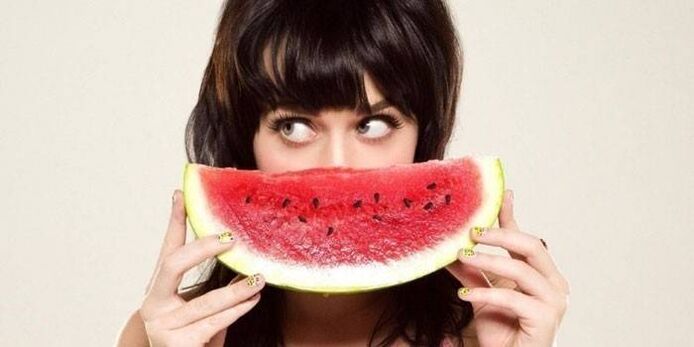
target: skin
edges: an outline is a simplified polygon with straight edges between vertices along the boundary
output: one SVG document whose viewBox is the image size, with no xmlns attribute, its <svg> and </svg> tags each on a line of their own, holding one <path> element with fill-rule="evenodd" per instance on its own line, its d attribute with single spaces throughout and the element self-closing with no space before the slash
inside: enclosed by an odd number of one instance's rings
<svg viewBox="0 0 694 347">
<path fill-rule="evenodd" d="M 513 192 L 506 189 L 501 209 L 498 216 L 499 228 L 490 228 L 481 235 L 471 232 L 471 239 L 479 244 L 501 247 L 511 256 L 501 256 L 477 252 L 467 257 L 461 249 L 459 260 L 446 267 L 464 286 L 471 289 L 469 294 L 458 296 L 472 303 L 475 317 L 472 323 L 480 346 L 553 346 L 557 331 L 568 306 L 569 284 L 559 271 L 548 250 L 537 237 L 520 229 L 515 219 L 513 209 Z"/>
<path fill-rule="evenodd" d="M 461 255 L 458 260 L 445 268 L 472 292 L 460 299 L 471 301 L 476 319 L 461 333 L 467 346 L 551 346 L 567 307 L 569 285 L 557 268 L 550 254 L 537 237 L 521 230 L 515 220 L 511 192 L 506 190 L 499 216 L 499 228 L 492 228 L 481 236 L 470 234 L 475 242 L 505 249 L 511 256 L 500 256 L 478 253 L 471 257 Z M 181 191 L 176 189 L 169 224 L 156 266 L 141 306 L 130 319 L 119 335 L 117 346 L 223 346 L 226 328 L 254 307 L 261 298 L 253 296 L 266 285 L 262 279 L 251 287 L 246 278 L 238 276 L 226 286 L 192 299 L 182 297 L 177 290 L 184 273 L 204 261 L 233 247 L 234 242 L 220 243 L 213 235 L 186 243 L 186 215 Z M 348 110 L 327 109 L 313 115 L 280 108 L 264 115 L 253 144 L 259 170 L 270 172 L 297 170 L 319 166 L 346 166 L 364 168 L 412 162 L 417 138 L 417 124 L 410 121 L 393 106 L 377 112 L 389 114 L 402 122 L 399 128 L 388 127 L 382 120 Z M 388 305 L 397 304 L 380 292 L 327 296 L 286 291 L 288 310 L 282 325 L 286 346 L 365 346 L 380 312 Z M 283 124 L 277 132 L 268 127 L 280 114 L 289 111 L 298 114 L 303 120 Z M 376 104 L 383 98 L 366 73 L 364 79 L 369 103 Z M 401 339 L 395 345 L 405 346 Z"/>
<path fill-rule="evenodd" d="M 393 128 L 384 121 L 350 110 L 324 110 L 317 114 L 311 115 L 282 108 L 266 114 L 254 139 L 254 151 L 258 168 L 263 171 L 278 172 L 324 166 L 346 166 L 360 168 L 380 167 L 388 165 L 413 162 L 417 139 L 417 123 L 409 119 L 396 108 L 391 106 L 374 113 L 391 115 L 401 122 L 400 128 Z M 364 346 L 368 341 L 368 337 L 380 314 L 387 305 L 394 304 L 381 291 L 352 295 L 334 295 L 326 297 L 324 295 L 286 291 L 287 315 L 283 326 L 287 346 Z M 376 88 L 368 74 L 364 74 L 364 83 L 369 103 L 373 105 L 384 99 L 381 92 Z M 270 128 L 271 123 L 283 114 L 292 112 L 302 116 L 308 124 L 297 121 L 285 121 L 285 126 L 278 132 Z"/>
<path fill-rule="evenodd" d="M 500 228 L 490 229 L 482 236 L 473 235 L 473 240 L 479 243 L 502 247 L 510 252 L 511 258 L 479 253 L 472 257 L 461 256 L 459 260 L 446 268 L 464 285 L 472 289 L 469 295 L 460 298 L 472 302 L 476 317 L 474 322 L 477 338 L 482 346 L 551 346 L 567 306 L 568 283 L 559 272 L 551 257 L 538 238 L 521 231 L 514 219 L 510 191 L 506 191 L 499 215 Z M 266 115 L 253 143 L 259 169 L 270 172 L 302 169 L 319 166 L 379 167 L 392 164 L 412 162 L 417 138 L 417 124 L 408 121 L 401 129 L 389 129 L 383 124 L 369 123 L 368 131 L 364 131 L 363 116 L 348 110 L 327 110 L 316 115 L 304 115 L 306 121 L 315 128 L 301 122 L 288 121 L 280 132 L 272 131 L 268 125 L 282 113 L 292 110 L 279 109 Z M 288 346 L 364 346 L 380 312 L 388 305 L 394 304 L 380 292 L 343 296 L 325 296 L 308 293 L 286 292 L 288 308 L 284 329 Z M 365 74 L 365 85 L 370 104 L 382 100 L 382 95 L 372 82 L 369 75 Z M 382 110 L 406 122 L 406 118 L 396 109 L 392 107 Z M 384 140 L 377 143 L 366 142 L 364 137 L 377 135 Z M 487 280 L 479 270 L 488 272 Z"/>
</svg>

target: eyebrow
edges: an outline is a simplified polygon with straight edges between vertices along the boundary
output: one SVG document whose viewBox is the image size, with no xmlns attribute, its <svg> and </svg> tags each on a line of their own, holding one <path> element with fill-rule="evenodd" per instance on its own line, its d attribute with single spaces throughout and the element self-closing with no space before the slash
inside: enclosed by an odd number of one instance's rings
<svg viewBox="0 0 694 347">
<path fill-rule="evenodd" d="M 388 107 L 393 106 L 385 99 L 382 100 L 374 104 L 370 105 L 372 112 L 377 112 Z"/>
<path fill-rule="evenodd" d="M 375 113 L 382 110 L 392 106 L 392 104 L 388 100 L 384 99 L 370 105 L 372 113 Z M 310 113 L 298 106 L 290 104 L 282 104 L 277 107 L 280 108 L 286 109 L 288 110 L 306 114 Z M 315 115 L 309 114 L 313 117 Z"/>
</svg>

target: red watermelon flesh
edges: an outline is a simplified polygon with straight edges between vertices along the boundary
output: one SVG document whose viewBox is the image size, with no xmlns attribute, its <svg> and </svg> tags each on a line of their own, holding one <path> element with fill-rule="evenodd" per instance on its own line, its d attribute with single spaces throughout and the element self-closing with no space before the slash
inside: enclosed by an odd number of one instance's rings
<svg viewBox="0 0 694 347">
<path fill-rule="evenodd" d="M 471 226 L 489 226 L 496 219 L 503 191 L 503 173 L 498 157 L 469 157 L 397 165 L 373 169 L 358 169 L 342 167 L 320 168 L 274 174 L 253 170 L 240 170 L 192 164 L 186 166 L 185 183 L 186 207 L 194 230 L 198 236 L 229 230 L 238 239 L 234 248 L 219 258 L 226 264 L 241 273 L 264 273 L 267 283 L 300 290 L 328 292 L 354 292 L 379 288 L 405 282 L 434 271 L 454 261 L 458 249 L 473 245 L 466 233 Z M 388 278 L 369 280 L 370 275 Z M 327 276 L 330 281 L 318 279 Z"/>
</svg>

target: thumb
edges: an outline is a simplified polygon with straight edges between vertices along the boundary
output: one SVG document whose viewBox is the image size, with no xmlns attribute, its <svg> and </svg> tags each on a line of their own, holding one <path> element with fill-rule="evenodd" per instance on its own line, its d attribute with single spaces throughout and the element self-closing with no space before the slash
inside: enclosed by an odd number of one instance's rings
<svg viewBox="0 0 694 347">
<path fill-rule="evenodd" d="M 171 209 L 168 227 L 162 244 L 160 249 L 158 258 L 153 272 L 146 286 L 145 292 L 148 292 L 154 278 L 163 259 L 177 249 L 185 244 L 186 234 L 186 215 L 182 191 L 175 189 L 171 201 Z"/>
<path fill-rule="evenodd" d="M 504 197 L 498 218 L 499 220 L 499 228 L 519 230 L 514 214 L 514 195 L 512 190 L 506 190 L 504 193 Z M 522 259 L 522 256 L 514 252 L 507 250 L 510 256 L 515 259 Z M 492 282 L 493 284 L 496 282 Z"/>
<path fill-rule="evenodd" d="M 518 226 L 515 219 L 514 215 L 513 190 L 505 190 L 501 208 L 498 215 L 499 223 L 499 228 L 505 228 L 518 230 Z"/>
</svg>

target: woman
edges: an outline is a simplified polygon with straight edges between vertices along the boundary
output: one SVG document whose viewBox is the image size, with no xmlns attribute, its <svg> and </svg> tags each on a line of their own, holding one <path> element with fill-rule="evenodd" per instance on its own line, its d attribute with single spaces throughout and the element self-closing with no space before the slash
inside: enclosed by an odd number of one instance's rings
<svg viewBox="0 0 694 347">
<path fill-rule="evenodd" d="M 375 167 L 442 158 L 452 130 L 462 70 L 462 56 L 448 9 L 443 1 L 399 0 L 329 1 L 227 0 L 221 17 L 212 54 L 205 73 L 197 104 L 189 120 L 186 135 L 188 160 L 202 164 L 277 172 L 323 166 Z M 235 241 L 207 237 L 185 244 L 186 220 L 181 190 L 175 192 L 170 223 L 155 271 L 140 309 L 130 318 L 119 339 L 119 345 L 186 346 L 410 346 L 473 345 L 492 346 L 551 346 L 566 308 L 568 286 L 540 239 L 520 231 L 514 219 L 512 196 L 507 190 L 499 217 L 499 227 L 471 234 L 475 241 L 509 250 L 510 258 L 464 250 L 456 262 L 432 274 L 406 284 L 368 293 L 329 296 L 280 290 L 263 282 L 262 273 L 245 279 L 215 261 L 208 277 L 185 292 L 177 291 L 183 273 L 201 262 L 232 248 Z"/>
</svg>

